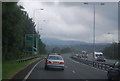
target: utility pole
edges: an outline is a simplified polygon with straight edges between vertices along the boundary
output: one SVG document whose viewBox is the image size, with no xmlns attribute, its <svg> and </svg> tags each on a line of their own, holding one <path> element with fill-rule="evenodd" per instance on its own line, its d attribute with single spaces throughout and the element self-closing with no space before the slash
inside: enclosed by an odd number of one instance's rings
<svg viewBox="0 0 120 81">
<path fill-rule="evenodd" d="M 34 47 L 34 42 L 35 40 L 34 37 L 35 37 L 35 34 L 34 33 L 35 30 L 34 29 L 36 29 L 33 27 L 33 49 L 32 49 L 32 53 L 34 55 L 34 49 L 35 49 L 35 47 Z M 38 10 L 44 10 L 44 9 L 36 9 L 33 11 L 33 19 L 35 23 L 36 20 L 35 20 L 35 13 L 36 13 L 36 11 L 38 11 Z M 37 44 L 37 43 L 36 44 Z M 37 45 L 36 45 L 37 46 Z M 37 47 L 36 48 L 37 48 Z M 37 50 L 37 49 L 36 49 Z"/>
<path fill-rule="evenodd" d="M 104 3 L 97 4 L 95 3 L 91 4 L 87 2 L 83 3 L 86 5 L 90 5 L 88 4 L 93 5 L 93 62 L 94 60 L 95 47 L 95 26 L 96 28 L 95 21 L 96 19 L 95 16 L 96 11 L 95 13 L 96 7 L 95 9 L 96 5 L 104 5 Z"/>
</svg>

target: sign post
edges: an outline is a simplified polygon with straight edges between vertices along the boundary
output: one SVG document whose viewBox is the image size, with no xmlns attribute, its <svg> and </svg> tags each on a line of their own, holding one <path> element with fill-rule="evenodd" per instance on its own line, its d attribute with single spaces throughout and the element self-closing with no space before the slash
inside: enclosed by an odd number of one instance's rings
<svg viewBox="0 0 120 81">
<path fill-rule="evenodd" d="M 26 34 L 25 37 L 25 51 L 31 53 L 32 53 L 33 47 L 33 35 L 31 34 Z"/>
<path fill-rule="evenodd" d="M 33 34 L 27 34 L 25 35 L 25 50 L 27 53 L 31 53 L 32 54 L 33 53 L 33 54 L 37 54 L 37 51 L 38 51 L 38 36 L 37 35 L 34 35 L 34 37 L 33 37 Z M 35 38 L 33 39 L 33 38 Z M 34 45 L 33 44 L 34 44 Z"/>
</svg>

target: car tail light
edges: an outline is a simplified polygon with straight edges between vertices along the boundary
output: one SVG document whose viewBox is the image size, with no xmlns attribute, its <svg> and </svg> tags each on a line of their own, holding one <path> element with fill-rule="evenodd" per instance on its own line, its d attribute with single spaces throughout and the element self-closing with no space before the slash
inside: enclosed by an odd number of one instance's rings
<svg viewBox="0 0 120 81">
<path fill-rule="evenodd" d="M 48 63 L 52 63 L 49 61 L 45 62 Z"/>
<path fill-rule="evenodd" d="M 64 62 L 60 62 L 60 64 L 64 64 Z"/>
</svg>

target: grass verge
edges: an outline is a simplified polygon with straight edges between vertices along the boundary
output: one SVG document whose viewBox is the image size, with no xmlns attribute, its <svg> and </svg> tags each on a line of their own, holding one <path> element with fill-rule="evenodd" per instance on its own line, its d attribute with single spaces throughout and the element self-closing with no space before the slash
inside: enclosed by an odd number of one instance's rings
<svg viewBox="0 0 120 81">
<path fill-rule="evenodd" d="M 42 57 L 37 57 L 39 58 L 35 58 L 31 60 L 29 60 L 24 62 L 18 63 L 14 60 L 8 61 L 3 62 L 2 67 L 2 79 L 9 79 L 22 69 L 31 63 L 41 58 Z"/>
</svg>

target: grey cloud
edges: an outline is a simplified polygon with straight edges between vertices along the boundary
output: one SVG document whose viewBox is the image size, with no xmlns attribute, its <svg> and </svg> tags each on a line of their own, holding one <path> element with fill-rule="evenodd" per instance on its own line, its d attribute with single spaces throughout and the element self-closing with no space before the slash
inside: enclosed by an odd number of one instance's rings
<svg viewBox="0 0 120 81">
<path fill-rule="evenodd" d="M 43 37 L 50 37 L 62 39 L 75 39 L 81 41 L 92 42 L 93 36 L 93 5 L 83 5 L 83 3 L 79 2 L 62 2 L 58 3 L 50 2 L 43 2 L 45 3 L 40 3 L 40 7 L 46 8 L 45 9 L 42 15 L 41 13 L 35 16 L 37 17 L 38 19 L 40 15 L 43 16 L 45 16 L 45 20 L 48 20 L 49 22 L 45 24 L 44 25 L 41 35 Z M 96 4 L 96 38 L 100 40 L 100 41 L 97 42 L 105 42 L 106 40 L 107 35 L 105 35 L 106 33 L 111 32 L 115 32 L 115 35 L 117 35 L 116 33 L 118 24 L 117 21 L 118 17 L 117 10 L 117 3 L 105 3 L 105 5 L 103 6 L 97 6 Z M 30 11 L 32 9 L 27 9 L 30 14 L 31 14 Z M 40 27 L 42 24 L 42 22 L 40 22 Z M 38 6 L 39 9 L 39 4 L 37 4 Z M 92 4 L 94 3 L 89 3 Z M 95 3 L 98 4 L 100 3 Z M 26 5 L 28 6 L 30 5 Z M 30 7 L 26 7 L 28 8 Z M 31 6 L 30 8 L 32 8 Z M 34 7 L 33 8 L 34 10 Z M 40 31 L 41 33 L 41 30 Z"/>
</svg>

